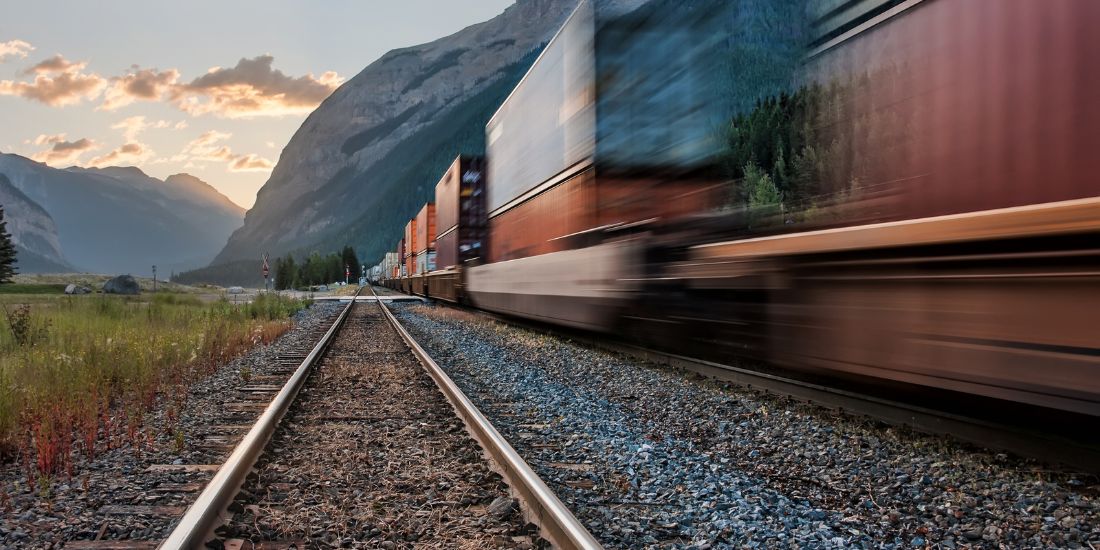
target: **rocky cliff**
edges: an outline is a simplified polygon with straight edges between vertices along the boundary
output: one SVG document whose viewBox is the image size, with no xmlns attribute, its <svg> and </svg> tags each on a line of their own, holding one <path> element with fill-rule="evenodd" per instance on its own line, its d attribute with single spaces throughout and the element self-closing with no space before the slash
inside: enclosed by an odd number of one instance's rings
<svg viewBox="0 0 1100 550">
<path fill-rule="evenodd" d="M 348 242 L 356 247 L 364 261 L 374 261 L 392 246 L 407 218 L 434 195 L 434 185 L 455 156 L 461 153 L 480 154 L 484 149 L 484 125 L 576 5 L 577 0 L 519 0 L 499 16 L 430 43 L 388 52 L 338 89 L 309 116 L 284 149 L 270 178 L 260 191 L 255 205 L 214 262 L 218 264 L 253 258 L 265 250 L 277 255 L 288 252 L 335 249 Z M 631 9 L 645 0 L 603 0 L 609 9 Z"/>
<path fill-rule="evenodd" d="M 28 197 L 7 178 L 4 174 L 0 173 L 0 204 L 4 209 L 4 219 L 17 253 L 17 270 L 22 273 L 32 273 L 56 271 L 67 271 L 71 269 L 63 256 L 56 224 L 48 212 Z"/>
</svg>

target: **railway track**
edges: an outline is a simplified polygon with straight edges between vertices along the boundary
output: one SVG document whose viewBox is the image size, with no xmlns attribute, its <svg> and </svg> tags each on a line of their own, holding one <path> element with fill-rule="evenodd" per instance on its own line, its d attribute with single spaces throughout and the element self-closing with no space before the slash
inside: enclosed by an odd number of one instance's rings
<svg viewBox="0 0 1100 550">
<path fill-rule="evenodd" d="M 600 548 L 597 542 L 414 340 L 380 300 L 364 304 L 352 299 L 277 392 L 160 547 L 164 549 L 198 548 L 212 540 L 227 548 L 333 547 L 370 544 L 386 548 L 410 544 L 448 548 L 519 547 Z M 482 447 L 470 442 L 463 425 Z M 447 404 L 437 398 L 440 391 L 447 397 Z"/>
<path fill-rule="evenodd" d="M 1100 511 L 1093 497 L 1099 479 L 1083 470 L 1055 469 L 905 428 L 865 420 L 856 404 L 841 403 L 842 414 L 821 409 L 816 396 L 787 393 L 771 386 L 765 393 L 757 382 L 740 381 L 737 389 L 653 364 L 662 363 L 696 372 L 672 358 L 642 357 L 645 350 L 609 349 L 561 332 L 455 308 L 408 304 L 394 307 L 400 320 L 434 353 L 445 359 L 442 364 L 577 515 L 608 548 L 647 545 L 742 545 L 779 543 L 833 547 L 943 544 L 1003 544 L 1007 546 L 1061 546 L 1094 541 L 1097 533 L 1088 527 Z"/>
<path fill-rule="evenodd" d="M 625 355 L 635 359 L 809 403 L 849 414 L 865 416 L 891 425 L 908 427 L 924 433 L 950 436 L 964 442 L 1090 473 L 1100 475 L 1100 444 L 1092 433 L 1082 440 L 1070 438 L 1060 431 L 1043 431 L 1041 423 L 1029 418 L 1026 422 L 1013 422 L 1015 415 L 1028 413 L 1008 410 L 998 418 L 985 418 L 916 404 L 900 399 L 891 399 L 889 392 L 876 395 L 865 389 L 849 389 L 797 377 L 751 369 L 644 346 L 608 335 L 598 334 L 510 317 L 463 306 L 447 303 L 446 306 L 529 330 L 577 342 L 590 347 Z"/>
</svg>

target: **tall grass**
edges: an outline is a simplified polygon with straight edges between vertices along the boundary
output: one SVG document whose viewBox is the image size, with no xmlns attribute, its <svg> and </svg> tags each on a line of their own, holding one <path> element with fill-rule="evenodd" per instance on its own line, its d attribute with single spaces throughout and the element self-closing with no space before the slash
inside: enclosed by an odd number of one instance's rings
<svg viewBox="0 0 1100 550">
<path fill-rule="evenodd" d="M 159 295 L 148 301 L 108 296 L 90 296 L 35 303 L 26 318 L 7 314 L 0 322 L 0 454 L 6 460 L 22 460 L 29 483 L 73 473 L 73 458 L 78 452 L 93 458 L 98 451 L 130 443 L 137 450 L 151 440 L 157 430 L 173 433 L 191 385 L 256 345 L 272 341 L 290 327 L 290 315 L 304 306 L 305 302 L 264 294 L 251 303 L 238 306 L 222 301 L 206 304 L 191 296 Z M 166 408 L 161 425 L 149 426 L 149 413 L 159 401 Z M 27 336 L 19 338 L 20 322 Z M 4 305 L 10 314 L 16 312 L 12 305 Z"/>
</svg>

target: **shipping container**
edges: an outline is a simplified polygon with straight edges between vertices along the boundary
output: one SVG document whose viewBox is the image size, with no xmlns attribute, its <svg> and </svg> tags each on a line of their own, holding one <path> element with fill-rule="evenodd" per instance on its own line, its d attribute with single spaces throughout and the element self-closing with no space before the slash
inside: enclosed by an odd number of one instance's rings
<svg viewBox="0 0 1100 550">
<path fill-rule="evenodd" d="M 724 184 L 704 181 L 637 177 L 628 179 L 596 178 L 590 168 L 533 198 L 490 219 L 490 235 L 486 257 L 491 263 L 586 247 L 601 243 L 605 234 L 611 233 L 625 223 L 656 219 L 681 217 L 708 210 L 725 195 Z"/>
<path fill-rule="evenodd" d="M 407 242 L 405 238 L 399 240 L 396 252 L 397 278 L 403 277 L 405 272 L 406 244 Z M 407 234 L 407 227 L 406 232 Z"/>
<path fill-rule="evenodd" d="M 416 248 L 417 222 L 417 218 L 413 216 L 406 224 L 404 234 L 404 246 L 402 258 L 404 260 L 415 254 Z"/>
<path fill-rule="evenodd" d="M 403 259 L 406 275 L 412 275 L 415 271 L 415 257 L 417 229 L 417 218 L 415 217 L 406 223 L 404 240 L 405 244 Z"/>
<path fill-rule="evenodd" d="M 1094 69 L 1100 52 L 1100 34 L 1093 28 L 1100 17 L 1100 3 L 1090 0 L 1068 0 L 1061 2 L 1003 2 L 996 0 L 928 2 L 864 23 L 861 32 L 841 34 L 822 44 L 806 68 L 809 79 L 829 86 L 827 122 L 830 131 L 822 136 L 842 152 L 826 159 L 840 175 L 836 183 L 859 182 L 859 189 L 824 189 L 851 203 L 861 197 L 888 195 L 892 201 L 875 209 L 877 221 L 951 214 L 1098 196 L 1100 165 L 1100 101 L 1100 73 Z M 845 16 L 861 22 L 871 5 Z M 864 221 L 844 215 L 845 226 Z"/>
<path fill-rule="evenodd" d="M 486 126 L 490 180 L 489 211 L 494 214 L 525 195 L 594 164 L 599 173 L 671 172 L 691 173 L 712 168 L 721 147 L 723 122 L 729 119 L 728 101 L 722 101 L 722 56 L 717 50 L 726 40 L 723 30 L 725 2 L 703 1 L 672 5 L 663 1 L 623 16 L 586 0 L 581 3 Z"/>
<path fill-rule="evenodd" d="M 703 209 L 715 207 L 716 160 L 722 146 L 722 121 L 729 121 L 728 101 L 721 101 L 720 79 L 729 78 L 719 67 L 723 56 L 718 51 L 727 38 L 721 30 L 727 3 L 711 1 L 672 3 L 662 2 L 623 16 L 586 0 L 581 3 L 486 126 L 488 165 L 488 203 L 490 262 L 573 248 L 569 236 L 608 224 L 623 224 L 675 215 L 689 202 Z M 522 208 L 508 220 L 492 221 L 516 208 Z M 624 210 L 616 209 L 630 196 L 635 203 Z"/>
<path fill-rule="evenodd" d="M 436 270 L 436 251 L 427 250 L 421 252 L 416 255 L 416 268 L 415 275 L 423 275 Z"/>
<path fill-rule="evenodd" d="M 429 250 L 435 251 L 436 229 L 436 211 L 434 203 L 427 203 L 422 208 L 415 218 L 414 232 L 416 240 L 413 250 L 416 254 Z"/>
<path fill-rule="evenodd" d="M 485 163 L 482 157 L 459 156 L 450 166 L 436 187 L 436 241 L 437 265 L 439 269 L 449 269 L 481 256 L 485 247 L 486 233 L 486 222 Z"/>
</svg>

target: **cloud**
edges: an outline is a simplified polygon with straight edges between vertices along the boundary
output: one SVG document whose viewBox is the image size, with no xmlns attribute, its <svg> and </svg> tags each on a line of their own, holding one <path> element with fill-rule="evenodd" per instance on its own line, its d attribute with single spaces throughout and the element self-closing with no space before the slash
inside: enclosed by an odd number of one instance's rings
<svg viewBox="0 0 1100 550">
<path fill-rule="evenodd" d="M 105 94 L 103 103 L 99 108 L 103 110 L 114 110 L 139 100 L 154 101 L 170 95 L 179 78 L 180 74 L 177 69 L 170 69 L 162 72 L 157 69 L 142 69 L 135 64 L 127 75 L 110 78 L 110 85 Z"/>
<path fill-rule="evenodd" d="M 0 62 L 4 61 L 9 57 L 26 58 L 29 52 L 35 49 L 32 45 L 22 40 L 15 40 L 4 42 L 0 42 Z"/>
<path fill-rule="evenodd" d="M 172 158 L 176 161 L 221 161 L 228 162 L 236 158 L 230 147 L 219 143 L 230 138 L 233 134 L 212 130 L 203 133 L 197 138 L 188 143 L 179 154 Z"/>
<path fill-rule="evenodd" d="M 89 163 L 90 166 L 99 167 L 125 165 L 137 165 L 147 160 L 153 155 L 153 151 L 143 144 L 135 142 L 131 142 L 125 144 L 103 156 L 93 158 Z"/>
<path fill-rule="evenodd" d="M 188 143 L 178 155 L 173 156 L 171 160 L 177 162 L 185 162 L 189 165 L 199 162 L 226 162 L 228 171 L 235 172 L 258 171 L 270 171 L 274 166 L 274 162 L 255 154 L 236 154 L 229 146 L 221 143 L 233 136 L 229 133 L 212 130 L 203 133 L 197 138 Z"/>
<path fill-rule="evenodd" d="M 142 116 L 131 116 L 111 126 L 111 128 L 121 130 L 126 142 L 134 142 L 139 134 L 150 128 L 157 129 L 161 129 L 171 127 L 171 122 L 164 120 L 160 120 L 153 122 L 146 122 L 146 117 Z"/>
<path fill-rule="evenodd" d="M 318 78 L 310 74 L 294 78 L 272 67 L 274 58 L 268 54 L 250 59 L 241 58 L 233 68 L 214 67 L 206 74 L 187 83 L 174 87 L 173 99 L 177 107 L 192 115 L 213 114 L 228 118 L 305 114 L 310 112 L 336 89 L 343 80 L 334 72 L 326 72 Z"/>
<path fill-rule="evenodd" d="M 51 165 L 73 165 L 84 153 L 99 147 L 94 141 L 84 138 L 73 141 L 68 141 L 65 134 L 58 134 L 54 135 L 39 135 L 33 143 L 40 146 L 49 145 L 48 149 L 32 154 L 31 159 Z"/>
<path fill-rule="evenodd" d="M 294 78 L 273 67 L 274 56 L 262 55 L 251 59 L 241 58 L 233 68 L 214 67 L 205 74 L 185 83 L 181 82 L 181 73 L 176 69 L 161 70 L 132 65 L 125 74 L 108 78 L 92 73 L 84 73 L 87 62 L 73 62 L 58 53 L 24 70 L 22 74 L 33 77 L 33 81 L 0 80 L 0 95 L 19 96 L 54 106 L 63 106 L 103 97 L 98 110 L 113 111 L 139 101 L 164 101 L 193 116 L 209 114 L 227 118 L 237 118 L 309 114 L 345 80 L 331 70 L 316 78 L 312 73 Z M 25 57 L 31 46 L 23 41 L 0 42 L 0 61 L 6 56 Z"/>
<path fill-rule="evenodd" d="M 85 99 L 94 99 L 99 96 L 106 84 L 106 80 L 95 74 L 86 74 L 82 71 L 87 64 L 82 62 L 71 62 L 58 55 L 47 59 L 33 66 L 23 73 L 35 75 L 32 82 L 5 80 L 0 82 L 0 95 L 19 96 L 53 106 L 64 106 L 78 103 Z"/>
<path fill-rule="evenodd" d="M 228 170 L 232 172 L 258 171 L 263 172 L 269 172 L 274 167 L 274 163 L 267 159 L 254 154 L 242 155 L 233 160 L 228 166 Z"/>
<path fill-rule="evenodd" d="M 66 59 L 59 53 L 24 70 L 23 74 L 29 75 L 57 73 L 78 72 L 83 70 L 87 64 L 86 62 L 72 62 Z"/>
</svg>

